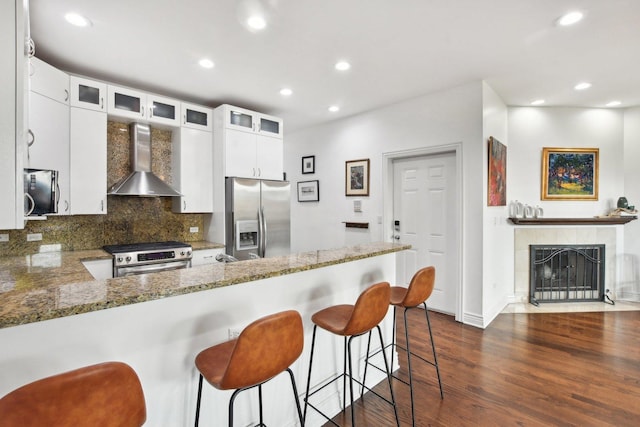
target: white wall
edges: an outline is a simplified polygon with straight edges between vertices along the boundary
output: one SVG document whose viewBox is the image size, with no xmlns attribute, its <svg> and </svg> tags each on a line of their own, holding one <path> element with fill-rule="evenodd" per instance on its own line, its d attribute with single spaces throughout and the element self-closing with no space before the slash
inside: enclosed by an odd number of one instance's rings
<svg viewBox="0 0 640 427">
<path fill-rule="evenodd" d="M 384 218 L 384 224 L 377 224 L 383 213 L 382 183 L 382 154 L 391 152 L 457 143 L 462 143 L 462 181 L 463 195 L 462 218 L 462 252 L 463 322 L 482 326 L 482 226 L 484 185 L 483 181 L 485 145 L 482 138 L 482 83 L 478 81 L 448 90 L 415 98 L 372 111 L 285 135 L 285 170 L 295 189 L 297 181 L 320 180 L 320 203 L 292 203 L 292 248 L 294 252 L 336 247 L 361 241 L 377 241 L 383 238 L 383 227 L 391 227 L 391 218 Z M 368 158 L 371 162 L 370 197 L 345 197 L 344 179 L 345 161 Z M 301 175 L 301 157 L 315 154 L 316 172 L 312 175 Z M 370 222 L 369 231 L 346 231 L 342 221 L 355 221 Z M 353 213 L 353 199 L 362 200 L 362 213 Z"/>
<path fill-rule="evenodd" d="M 509 171 L 508 175 L 509 197 L 531 205 L 540 205 L 544 210 L 544 217 L 587 217 L 606 214 L 616 205 L 618 197 L 623 195 L 624 185 L 624 172 L 623 167 L 625 156 L 623 132 L 623 110 L 605 109 L 535 107 L 510 107 L 509 112 Z M 599 148 L 599 201 L 541 201 L 540 187 L 541 179 L 541 155 L 543 147 Z"/>
<path fill-rule="evenodd" d="M 640 209 L 640 164 L 640 108 L 633 108 L 625 111 L 624 116 L 624 179 L 625 183 L 624 188 L 620 188 L 620 195 L 625 195 L 630 203 Z M 632 300 L 640 301 L 640 221 L 633 221 L 624 226 L 624 249 L 623 264 L 621 268 L 621 281 L 618 287 L 618 297 Z"/>
<path fill-rule="evenodd" d="M 513 258 L 514 249 L 513 228 L 506 220 L 508 213 L 508 206 L 487 206 L 488 194 L 486 190 L 488 186 L 488 141 L 491 136 L 508 147 L 507 152 L 507 201 L 512 188 L 510 178 L 513 171 L 510 166 L 513 156 L 508 141 L 508 116 L 507 107 L 497 93 L 487 84 L 483 82 L 483 139 L 484 143 L 483 164 L 483 229 L 483 291 L 482 296 L 483 326 L 488 325 L 500 312 L 507 304 L 513 293 L 514 264 L 506 261 Z"/>
</svg>

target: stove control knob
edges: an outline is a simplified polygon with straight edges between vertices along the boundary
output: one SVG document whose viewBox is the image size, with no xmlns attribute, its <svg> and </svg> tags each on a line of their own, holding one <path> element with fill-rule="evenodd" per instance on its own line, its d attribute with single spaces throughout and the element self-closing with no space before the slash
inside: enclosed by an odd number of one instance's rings
<svg viewBox="0 0 640 427">
<path fill-rule="evenodd" d="M 190 250 L 187 251 L 187 256 L 191 256 L 192 255 L 192 251 Z"/>
<path fill-rule="evenodd" d="M 183 256 L 187 253 L 183 250 L 183 251 L 180 252 L 180 255 Z"/>
<path fill-rule="evenodd" d="M 117 262 L 120 263 L 124 260 L 123 259 L 122 257 L 117 257 Z"/>
<path fill-rule="evenodd" d="M 127 256 L 126 259 L 127 262 L 130 262 L 132 258 L 130 257 L 132 256 Z"/>
</svg>

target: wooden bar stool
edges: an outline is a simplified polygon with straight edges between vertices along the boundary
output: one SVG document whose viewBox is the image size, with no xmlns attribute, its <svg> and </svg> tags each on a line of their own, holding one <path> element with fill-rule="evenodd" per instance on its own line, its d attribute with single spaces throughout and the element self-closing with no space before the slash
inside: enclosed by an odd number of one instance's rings
<svg viewBox="0 0 640 427">
<path fill-rule="evenodd" d="M 404 350 L 407 354 L 409 379 L 409 383 L 395 376 L 394 378 L 410 386 L 411 407 L 412 415 L 412 425 L 415 425 L 414 394 L 411 358 L 414 356 L 435 367 L 438 379 L 441 399 L 444 398 L 441 379 L 436 353 L 426 301 L 430 296 L 434 288 L 435 280 L 435 269 L 432 265 L 421 269 L 414 274 L 408 288 L 397 286 L 391 287 L 391 293 L 390 304 L 393 305 L 394 311 L 393 341 L 387 347 L 395 347 Z M 407 313 L 410 309 L 419 308 L 424 307 L 433 355 L 433 361 L 428 360 L 419 355 L 411 352 L 407 318 Z M 407 348 L 397 345 L 395 341 L 396 321 L 396 307 L 404 308 L 404 321 L 406 344 Z M 366 358 L 364 377 L 366 378 L 366 373 L 367 365 L 370 364 L 369 357 L 374 355 L 379 352 L 386 353 L 382 350 L 380 350 Z M 367 354 L 369 354 L 369 345 L 367 349 Z M 393 350 L 392 352 L 392 365 L 393 363 Z M 376 368 L 381 369 L 376 366 L 372 364 Z"/>
<path fill-rule="evenodd" d="M 246 327 L 237 338 L 203 350 L 196 356 L 195 363 L 200 373 L 198 391 L 195 426 L 198 427 L 203 377 L 215 388 L 221 390 L 235 390 L 230 399 L 229 406 L 229 426 L 233 426 L 233 406 L 235 398 L 242 391 L 258 387 L 259 399 L 260 426 L 264 426 L 262 406 L 262 385 L 280 373 L 287 371 L 290 377 L 300 423 L 304 423 L 293 373 L 289 367 L 296 361 L 302 352 L 304 341 L 302 319 L 297 311 L 289 310 L 264 317 L 255 321 Z"/>
<path fill-rule="evenodd" d="M 35 381 L 16 389 L 0 399 L 0 427 L 38 427 L 45 426 L 66 427 L 89 426 L 114 427 L 141 427 L 146 420 L 146 406 L 143 391 L 137 375 L 131 367 L 121 362 L 107 362 L 81 368 Z"/>
<path fill-rule="evenodd" d="M 368 333 L 370 338 L 372 329 L 377 327 L 381 347 L 384 348 L 384 344 L 381 330 L 379 324 L 384 318 L 387 312 L 390 299 L 390 285 L 386 281 L 372 285 L 362 292 L 354 305 L 337 305 L 329 307 L 314 313 L 311 319 L 314 325 L 306 392 L 305 397 L 304 418 L 306 422 L 307 406 L 311 407 L 333 424 L 338 425 L 308 401 L 313 395 L 339 379 L 343 377 L 343 406 L 346 410 L 346 378 L 349 377 L 351 408 L 351 425 L 355 426 L 353 387 L 354 380 L 364 388 L 364 384 L 353 378 L 351 351 L 352 338 Z M 318 327 L 334 334 L 344 337 L 344 369 L 343 373 L 313 392 L 309 392 L 311 380 L 311 376 L 316 334 Z M 396 422 L 399 427 L 399 419 L 390 377 L 386 356 L 384 358 L 387 376 L 391 397 L 390 401 L 367 387 L 367 389 L 393 406 Z"/>
</svg>

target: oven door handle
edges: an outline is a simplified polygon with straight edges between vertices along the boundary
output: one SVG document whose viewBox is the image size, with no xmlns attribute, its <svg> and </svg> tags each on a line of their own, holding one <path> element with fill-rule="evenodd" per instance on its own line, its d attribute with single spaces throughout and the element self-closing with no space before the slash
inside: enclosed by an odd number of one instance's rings
<svg viewBox="0 0 640 427">
<path fill-rule="evenodd" d="M 155 272 L 174 270 L 183 268 L 187 268 L 191 266 L 191 261 L 187 260 L 185 261 L 178 261 L 167 263 L 161 263 L 145 265 L 141 265 L 124 267 L 116 267 L 116 273 L 115 277 L 121 277 L 134 274 L 143 274 Z"/>
</svg>

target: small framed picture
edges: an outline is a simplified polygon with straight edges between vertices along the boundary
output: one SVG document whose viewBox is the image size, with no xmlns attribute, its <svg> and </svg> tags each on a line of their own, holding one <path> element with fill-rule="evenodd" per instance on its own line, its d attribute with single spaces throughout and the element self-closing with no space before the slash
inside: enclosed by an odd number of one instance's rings
<svg viewBox="0 0 640 427">
<path fill-rule="evenodd" d="M 315 156 L 305 156 L 307 157 L 302 157 L 302 174 L 313 174 L 315 171 Z"/>
<path fill-rule="evenodd" d="M 346 161 L 345 182 L 346 191 L 345 192 L 345 196 L 369 196 L 369 159 Z"/>
<path fill-rule="evenodd" d="M 300 202 L 308 202 L 319 201 L 319 180 L 314 180 L 312 181 L 297 182 L 298 200 Z"/>
</svg>

